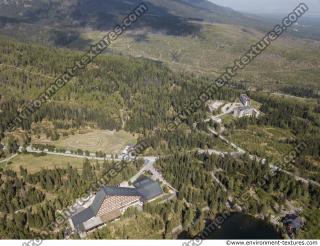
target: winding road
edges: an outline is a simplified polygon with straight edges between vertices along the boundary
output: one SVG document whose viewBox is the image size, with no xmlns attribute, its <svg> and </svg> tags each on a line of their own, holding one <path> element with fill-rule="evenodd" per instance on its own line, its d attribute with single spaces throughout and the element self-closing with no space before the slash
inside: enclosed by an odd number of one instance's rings
<svg viewBox="0 0 320 246">
<path fill-rule="evenodd" d="M 144 165 L 138 173 L 130 179 L 131 183 L 134 181 L 145 172 L 149 171 L 153 174 L 153 178 L 154 180 L 158 180 L 170 188 L 174 193 L 178 192 L 175 188 L 164 179 L 162 175 L 159 171 L 155 169 L 154 164 L 158 159 L 158 157 L 150 156 L 143 156 L 145 157 L 140 157 L 145 160 L 144 161 Z M 111 155 L 106 155 L 106 157 L 96 157 L 94 153 L 90 153 L 89 156 L 85 155 L 73 154 L 69 151 L 64 152 L 66 153 L 53 152 L 46 149 L 42 150 L 44 151 L 33 149 L 32 146 L 29 146 L 25 148 L 25 151 L 29 153 L 35 153 L 39 154 L 44 153 L 50 155 L 60 156 L 67 157 L 78 158 L 94 160 L 98 160 L 102 161 L 107 160 L 122 161 L 124 156 L 120 155 L 119 154 L 120 158 L 112 158 Z M 2 161 L 0 163 L 3 163 L 12 159 L 16 157 L 19 154 L 15 154 L 9 158 Z M 21 147 L 20 146 L 19 151 L 21 153 L 23 152 L 23 148 Z"/>
<path fill-rule="evenodd" d="M 250 159 L 252 160 L 256 160 L 260 161 L 260 163 L 264 164 L 266 161 L 266 159 L 256 156 L 250 154 L 246 151 L 234 143 L 233 143 L 217 132 L 211 128 L 208 128 L 210 132 L 214 135 L 219 137 L 220 139 L 234 148 L 238 151 L 238 153 L 242 154 L 242 155 L 247 153 Z M 317 182 L 312 180 L 301 177 L 293 173 L 283 169 L 275 165 L 271 164 L 269 164 L 271 171 L 277 171 L 282 172 L 290 176 L 295 178 L 296 181 L 300 181 L 306 184 L 316 186 L 320 188 L 320 183 Z"/>
</svg>

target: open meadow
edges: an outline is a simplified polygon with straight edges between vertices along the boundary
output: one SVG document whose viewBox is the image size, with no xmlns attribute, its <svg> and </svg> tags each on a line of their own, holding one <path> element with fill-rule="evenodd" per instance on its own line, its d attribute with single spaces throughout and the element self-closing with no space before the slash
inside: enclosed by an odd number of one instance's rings
<svg viewBox="0 0 320 246">
<path fill-rule="evenodd" d="M 8 163 L 7 167 L 17 172 L 19 172 L 21 166 L 26 169 L 27 169 L 29 173 L 35 173 L 44 169 L 63 168 L 67 168 L 69 164 L 76 169 L 81 170 L 83 166 L 84 159 L 68 157 L 51 155 L 41 154 L 20 154 Z M 90 160 L 93 165 L 97 161 Z"/>
<path fill-rule="evenodd" d="M 94 130 L 81 133 L 77 133 L 73 135 L 65 136 L 61 136 L 59 140 L 55 141 L 52 141 L 45 138 L 33 139 L 33 143 L 42 144 L 50 144 L 60 148 L 64 148 L 68 150 L 76 150 L 78 149 L 87 150 L 91 152 L 101 151 L 108 154 L 118 154 L 124 149 L 127 144 L 136 144 L 136 137 L 131 134 L 124 131 L 120 131 L 118 132 L 114 131 L 100 130 Z"/>
</svg>

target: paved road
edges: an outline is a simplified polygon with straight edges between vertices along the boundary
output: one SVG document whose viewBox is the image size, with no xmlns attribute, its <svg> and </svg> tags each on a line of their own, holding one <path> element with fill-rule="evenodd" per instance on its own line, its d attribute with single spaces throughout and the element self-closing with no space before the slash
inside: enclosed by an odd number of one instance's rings
<svg viewBox="0 0 320 246">
<path fill-rule="evenodd" d="M 144 172 L 149 171 L 153 174 L 153 178 L 160 181 L 167 186 L 176 193 L 177 191 L 174 187 L 165 180 L 160 172 L 155 169 L 154 164 L 157 161 L 158 157 L 148 156 L 143 156 L 145 157 L 140 157 L 144 159 L 145 164 L 142 168 L 135 176 L 130 179 L 131 182 L 135 181 L 138 177 L 142 175 Z M 39 153 L 37 154 L 44 153 L 50 155 L 62 156 L 65 157 L 80 158 L 85 159 L 85 158 L 93 160 L 101 160 L 99 161 L 108 160 L 112 160 L 119 161 L 123 160 L 121 155 L 117 158 L 112 158 L 110 154 L 105 157 L 106 158 L 96 157 L 94 153 L 90 153 L 89 157 L 85 155 L 71 154 L 70 150 L 65 153 L 54 152 L 47 150 L 49 149 L 45 149 L 42 151 L 33 149 L 31 146 L 29 146 L 25 148 L 28 153 Z M 18 155 L 16 153 L 15 155 L 7 159 L 0 162 L 1 163 L 12 159 Z M 23 148 L 21 147 L 20 147 L 18 152 L 22 152 Z"/>
<path fill-rule="evenodd" d="M 223 152 L 218 150 L 212 149 L 202 150 L 204 149 L 199 149 L 197 152 L 200 154 L 206 153 L 210 155 L 219 155 L 223 157 L 227 155 L 230 155 L 234 157 L 239 157 L 240 153 L 238 152 Z"/>
<path fill-rule="evenodd" d="M 236 107 L 240 105 L 237 103 L 227 103 L 229 104 L 225 104 L 221 109 L 222 113 L 217 115 L 213 115 L 208 118 L 209 119 L 204 120 L 205 124 L 206 123 L 212 120 L 217 122 L 221 122 L 221 117 L 222 117 L 229 114 L 233 113 Z"/>
<path fill-rule="evenodd" d="M 320 183 L 317 182 L 312 180 L 301 177 L 279 167 L 271 164 L 269 164 L 270 168 L 273 170 L 279 171 L 284 173 L 295 178 L 298 181 L 300 181 L 306 184 L 312 184 L 320 188 Z"/>
<path fill-rule="evenodd" d="M 162 204 L 172 200 L 176 198 L 177 196 L 177 192 L 172 192 L 170 196 L 167 198 L 161 201 L 159 204 Z"/>
<path fill-rule="evenodd" d="M 158 158 L 150 156 L 152 157 L 142 157 L 146 163 L 143 167 L 135 176 L 130 179 L 130 181 L 134 181 L 142 174 L 147 171 L 150 171 L 155 179 L 162 182 L 175 192 L 177 192 L 177 190 L 163 178 L 162 174 L 154 168 L 154 164 Z M 97 157 L 92 153 L 88 156 L 84 155 L 72 154 L 68 151 L 65 153 L 52 152 L 46 149 L 43 151 L 33 149 L 30 145 L 25 149 L 29 153 L 45 153 L 51 155 L 62 156 L 66 157 L 79 158 L 104 161 L 102 160 L 112 160 L 119 161 L 124 160 L 120 157 L 116 158 L 111 158 L 111 155 L 107 155 L 105 158 Z M 206 152 L 210 154 L 223 155 L 230 154 L 234 156 L 247 153 L 247 152 L 221 135 L 211 128 L 208 128 L 211 133 L 219 137 L 223 141 L 233 147 L 238 152 L 231 152 L 231 153 L 214 150 L 199 150 L 200 153 Z M 303 182 L 307 184 L 311 184 L 320 187 L 320 183 L 312 180 L 301 177 L 295 174 L 281 168 L 277 166 L 270 164 L 271 171 L 279 171 L 284 173 L 295 178 L 295 180 Z M 262 158 L 255 156 L 249 154 L 249 158 L 253 160 L 255 159 L 264 163 L 266 160 Z M 0 160 L 0 164 L 9 161 L 17 156 L 16 154 L 6 159 L 1 161 Z M 22 152 L 22 148 L 20 147 L 18 152 Z M 4 149 L 6 148 L 4 145 Z"/>
<path fill-rule="evenodd" d="M 296 181 L 301 181 L 307 184 L 312 184 L 318 187 L 320 187 L 320 183 L 317 182 L 312 180 L 301 177 L 295 174 L 281 168 L 277 166 L 270 164 L 269 165 L 271 170 L 274 171 L 279 171 L 284 173 L 295 178 Z M 226 138 L 219 134 L 215 131 L 213 129 L 209 128 L 209 131 L 216 136 L 217 136 L 226 143 L 233 147 L 234 148 L 241 154 L 245 154 L 248 152 L 244 150 L 237 145 L 226 139 Z M 256 160 L 261 162 L 263 165 L 266 161 L 266 159 L 256 156 L 249 154 L 249 158 L 252 160 Z"/>
<path fill-rule="evenodd" d="M 153 178 L 154 180 L 158 180 L 167 186 L 176 193 L 177 191 L 174 187 L 165 180 L 162 175 L 159 171 L 155 169 L 154 164 L 157 160 L 159 158 L 155 157 L 144 157 L 145 163 L 145 164 L 137 174 L 130 179 L 131 184 L 133 182 L 140 176 L 145 172 L 149 171 L 150 172 L 153 174 Z"/>
<path fill-rule="evenodd" d="M 46 154 L 60 156 L 77 158 L 81 158 L 86 159 L 84 158 L 95 160 L 113 160 L 120 161 L 123 159 L 121 158 L 111 158 L 111 155 L 107 155 L 105 158 L 101 157 L 96 157 L 94 153 L 90 153 L 90 155 L 88 156 L 84 155 L 72 154 L 70 153 L 72 152 L 66 151 L 66 153 L 53 152 L 46 149 L 42 151 L 33 149 L 30 145 L 26 149 L 27 152 L 30 153 L 44 153 Z M 18 151 L 22 152 L 22 148 Z"/>
<path fill-rule="evenodd" d="M 210 128 L 208 128 L 210 132 L 216 136 L 217 136 L 224 142 L 228 144 L 233 147 L 233 148 L 237 150 L 237 152 L 243 154 L 247 152 L 241 148 L 227 139 L 225 137 L 218 133 L 216 131 L 209 127 Z"/>
<path fill-rule="evenodd" d="M 161 173 L 157 171 L 154 167 L 154 163 L 156 162 L 158 158 L 156 157 L 150 156 L 146 156 L 144 157 L 140 157 L 144 159 L 145 164 L 142 168 L 135 176 L 130 179 L 131 182 L 135 181 L 138 177 L 142 175 L 144 172 L 149 171 L 153 174 L 153 178 L 160 181 L 166 185 L 175 192 L 177 192 L 177 190 L 168 183 L 163 177 Z M 47 154 L 61 156 L 68 157 L 81 158 L 85 158 L 95 160 L 111 160 L 120 161 L 124 159 L 120 158 L 111 158 L 111 155 L 107 155 L 106 158 L 96 157 L 91 152 L 90 156 L 80 155 L 68 153 L 63 153 L 51 152 L 47 150 L 41 151 L 32 149 L 30 145 L 29 147 L 26 148 L 26 149 L 28 153 L 42 153 L 42 152 Z"/>
<path fill-rule="evenodd" d="M 106 155 L 106 157 L 97 157 L 96 158 L 95 153 L 90 153 L 90 155 L 89 156 L 76 154 L 73 154 L 69 151 L 64 152 L 66 153 L 54 152 L 47 150 L 49 149 L 44 149 L 43 151 L 32 148 L 32 146 L 28 146 L 25 150 L 29 153 L 39 153 L 37 154 L 44 153 L 50 155 L 62 156 L 66 157 L 79 158 L 85 159 L 85 158 L 93 160 L 102 160 L 100 161 L 107 160 L 112 160 L 119 161 L 123 160 L 121 155 L 120 154 L 118 158 L 112 158 L 111 155 Z M 23 152 L 23 148 L 21 146 L 18 151 L 21 153 Z M 13 156 L 12 155 L 11 159 L 17 156 L 17 154 Z M 1 162 L 5 162 L 7 160 L 5 160 Z M 4 148 L 5 149 L 6 149 L 5 145 Z"/>
</svg>

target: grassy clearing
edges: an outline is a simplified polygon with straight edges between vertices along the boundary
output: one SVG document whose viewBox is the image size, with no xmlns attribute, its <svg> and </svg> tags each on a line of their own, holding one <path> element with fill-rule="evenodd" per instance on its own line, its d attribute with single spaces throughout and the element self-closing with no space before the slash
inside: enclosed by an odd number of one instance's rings
<svg viewBox="0 0 320 246">
<path fill-rule="evenodd" d="M 241 147 L 253 154 L 257 155 L 261 157 L 268 157 L 275 161 L 279 162 L 280 165 L 283 161 L 283 156 L 293 149 L 292 145 L 281 142 L 283 140 L 287 138 L 292 138 L 293 134 L 288 130 L 266 127 L 249 126 L 248 129 L 244 129 L 234 130 L 230 135 L 230 140 L 237 144 Z"/>
<path fill-rule="evenodd" d="M 74 135 L 70 135 L 65 137 L 61 137 L 58 141 L 51 141 L 43 138 L 41 139 L 37 139 L 33 140 L 34 143 L 51 144 L 57 147 L 64 148 L 70 150 L 76 150 L 78 149 L 87 150 L 91 152 L 101 151 L 105 153 L 112 154 L 116 154 L 122 151 L 126 145 L 131 144 L 136 144 L 136 137 L 131 134 L 124 131 L 114 132 L 116 131 L 98 130 L 90 131 L 83 133 L 78 133 Z"/>
<path fill-rule="evenodd" d="M 224 124 L 228 124 L 236 120 L 236 118 L 231 114 L 226 114 L 228 115 L 223 115 L 221 118 L 221 119 L 223 123 Z"/>
<path fill-rule="evenodd" d="M 0 168 L 5 168 L 6 164 L 5 162 L 1 162 L 0 164 Z"/>
<path fill-rule="evenodd" d="M 84 159 L 57 156 L 53 155 L 42 155 L 44 156 L 29 154 L 21 154 L 9 162 L 8 167 L 19 173 L 20 167 L 21 166 L 27 169 L 29 173 L 34 173 L 39 171 L 42 169 L 52 169 L 56 167 L 59 168 L 65 168 L 69 165 L 73 166 L 73 167 L 78 169 L 82 169 L 82 167 Z M 92 161 L 92 163 L 96 163 L 96 161 Z"/>
<path fill-rule="evenodd" d="M 258 110 L 260 110 L 260 109 L 262 105 L 262 104 L 258 102 L 251 99 L 251 106 Z"/>
</svg>

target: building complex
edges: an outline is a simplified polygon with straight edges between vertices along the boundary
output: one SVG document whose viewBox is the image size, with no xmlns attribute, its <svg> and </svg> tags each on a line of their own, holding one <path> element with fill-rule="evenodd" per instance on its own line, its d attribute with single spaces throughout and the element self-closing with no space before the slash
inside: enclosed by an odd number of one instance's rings
<svg viewBox="0 0 320 246">
<path fill-rule="evenodd" d="M 240 96 L 240 100 L 241 104 L 240 106 L 235 108 L 234 111 L 234 117 L 242 118 L 243 117 L 258 117 L 260 113 L 259 111 L 252 107 L 251 106 L 251 101 L 249 97 L 245 94 L 243 94 Z"/>
<path fill-rule="evenodd" d="M 82 232 L 86 232 L 94 229 L 106 223 L 118 218 L 130 207 L 135 207 L 142 208 L 143 204 L 157 198 L 163 194 L 163 192 L 159 183 L 147 177 L 144 176 L 138 180 L 132 185 L 135 187 L 119 187 L 103 186 L 96 194 L 90 205 L 86 208 L 80 208 L 78 212 L 69 219 L 70 224 L 73 231 Z"/>
</svg>

